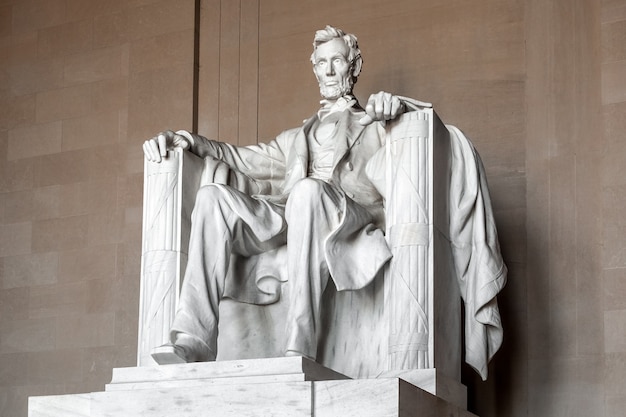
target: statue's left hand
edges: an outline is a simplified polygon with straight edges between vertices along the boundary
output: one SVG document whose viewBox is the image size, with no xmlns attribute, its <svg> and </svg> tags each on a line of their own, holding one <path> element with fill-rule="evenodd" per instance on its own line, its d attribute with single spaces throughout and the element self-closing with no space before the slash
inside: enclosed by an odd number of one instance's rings
<svg viewBox="0 0 626 417">
<path fill-rule="evenodd" d="M 374 121 L 384 121 L 393 119 L 405 112 L 405 106 L 403 101 L 399 97 L 383 91 L 371 95 L 365 108 L 366 115 L 359 120 L 359 124 L 366 125 L 370 124 Z"/>
<path fill-rule="evenodd" d="M 160 133 L 156 136 L 144 142 L 143 147 L 144 153 L 147 159 L 150 161 L 159 163 L 167 154 L 167 150 L 178 147 L 183 149 L 187 149 L 190 147 L 190 143 L 188 139 L 178 133 L 169 130 Z"/>
</svg>

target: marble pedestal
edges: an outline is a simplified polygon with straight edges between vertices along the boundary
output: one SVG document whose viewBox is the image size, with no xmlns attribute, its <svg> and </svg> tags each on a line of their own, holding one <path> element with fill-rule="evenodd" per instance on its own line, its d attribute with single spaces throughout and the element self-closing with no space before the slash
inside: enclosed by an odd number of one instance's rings
<svg viewBox="0 0 626 417">
<path fill-rule="evenodd" d="M 397 416 L 468 417 L 473 415 L 459 406 L 429 393 L 398 377 L 353 380 L 304 358 L 295 357 L 201 363 L 154 367 L 120 368 L 114 369 L 111 383 L 107 384 L 104 392 L 40 397 L 30 397 L 29 402 L 29 417 L 103 417 L 136 416 L 157 417 L 242 416 L 360 416 Z"/>
</svg>

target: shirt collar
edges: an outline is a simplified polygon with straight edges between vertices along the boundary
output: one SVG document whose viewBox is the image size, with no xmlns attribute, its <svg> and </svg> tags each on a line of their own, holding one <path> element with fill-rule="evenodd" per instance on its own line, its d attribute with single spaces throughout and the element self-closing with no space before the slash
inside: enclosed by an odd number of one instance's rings
<svg viewBox="0 0 626 417">
<path fill-rule="evenodd" d="M 351 95 L 347 95 L 341 97 L 334 101 L 325 99 L 321 100 L 320 103 L 323 107 L 317 112 L 320 120 L 335 112 L 340 112 L 352 107 L 357 103 L 356 99 Z"/>
</svg>

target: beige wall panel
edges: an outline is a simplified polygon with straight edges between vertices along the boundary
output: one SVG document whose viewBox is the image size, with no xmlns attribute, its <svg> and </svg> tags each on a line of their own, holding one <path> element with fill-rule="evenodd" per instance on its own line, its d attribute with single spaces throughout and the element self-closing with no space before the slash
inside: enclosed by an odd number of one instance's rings
<svg viewBox="0 0 626 417">
<path fill-rule="evenodd" d="M 107 279 L 115 276 L 116 272 L 116 264 L 117 248 L 115 244 L 107 244 L 73 250 L 59 252 L 58 279 L 61 282 L 80 282 L 86 279 Z"/>
<path fill-rule="evenodd" d="M 65 23 L 65 4 L 64 0 L 37 1 L 26 1 L 16 2 L 12 8 L 12 33 L 27 32 L 48 27 L 54 26 Z"/>
<path fill-rule="evenodd" d="M 183 31 L 168 33 L 135 41 L 131 45 L 131 49 L 130 72 L 134 73 L 170 67 L 179 63 L 188 63 L 193 59 L 194 49 L 194 32 L 193 27 Z"/>
<path fill-rule="evenodd" d="M 56 345 L 56 331 L 54 318 L 45 318 L 43 319 L 8 320 L 0 323 L 0 331 L 2 331 L 3 337 L 0 341 L 0 354 L 20 352 L 27 352 L 50 351 L 55 349 Z"/>
<path fill-rule="evenodd" d="M 27 95 L 29 96 L 10 97 L 0 98 L 0 129 L 10 129 L 16 127 L 35 123 L 35 95 Z"/>
<path fill-rule="evenodd" d="M 9 137 L 7 159 L 9 160 L 27 158 L 40 155 L 54 154 L 60 151 L 62 146 L 62 126 L 60 121 L 21 127 L 16 128 L 9 131 Z"/>
<path fill-rule="evenodd" d="M 0 303 L 0 362 L 16 361 L 7 375 L 2 365 L 2 378 L 21 372 L 11 383 L 0 382 L 0 415 L 25 416 L 28 395 L 59 394 L 102 389 L 109 380 L 112 366 L 131 366 L 136 354 L 138 289 L 143 160 L 140 143 L 158 131 L 170 127 L 192 128 L 193 111 L 195 0 L 171 1 L 159 0 L 64 1 L 30 0 L 2 2 L 0 20 L 11 23 L 0 31 Z M 25 352 L 20 358 L 14 352 Z"/>
<path fill-rule="evenodd" d="M 626 79 L 626 60 L 620 60 L 622 61 L 607 62 L 602 64 L 602 90 L 603 104 L 608 104 L 622 102 L 626 101 L 626 87 L 623 86 L 623 80 Z"/>
<path fill-rule="evenodd" d="M 115 342 L 115 320 L 114 313 L 90 314 L 81 313 L 57 318 L 57 340 L 56 344 L 59 349 L 89 348 L 103 346 L 112 346 Z"/>
<path fill-rule="evenodd" d="M 600 260 L 602 242 L 601 175 L 599 170 L 604 144 L 600 114 L 600 50 L 599 3 L 591 1 L 572 3 L 558 0 L 550 2 L 528 2 L 527 24 L 529 37 L 528 56 L 527 112 L 528 140 L 527 164 L 529 197 L 528 201 L 529 293 L 529 316 L 531 357 L 546 358 L 529 363 L 529 381 L 531 392 L 529 413 L 535 415 L 549 415 L 557 410 L 567 410 L 568 415 L 587 416 L 591 407 L 597 413 L 604 415 L 604 380 L 582 363 L 600 365 L 603 361 L 602 324 L 602 274 Z M 542 385 L 547 357 L 551 362 L 570 361 L 578 370 L 578 382 L 567 383 L 559 369 L 547 368 L 548 386 Z M 587 394 L 584 400 L 578 397 L 584 390 Z M 560 391 L 555 384 L 567 384 Z"/>
<path fill-rule="evenodd" d="M 119 111 L 115 109 L 110 111 L 97 113 L 64 121 L 62 122 L 63 136 L 62 150 L 69 151 L 78 149 L 91 148 L 101 145 L 112 144 L 119 142 Z"/>
<path fill-rule="evenodd" d="M 92 157 L 92 152 L 89 150 L 76 150 L 41 156 L 37 162 L 35 173 L 35 184 L 38 186 L 47 186 L 72 183 L 81 181 L 90 178 Z"/>
<path fill-rule="evenodd" d="M 614 330 L 605 333 L 605 349 L 607 353 L 621 353 L 626 352 L 626 332 L 620 331 L 618 330 L 626 328 L 626 309 L 624 310 L 611 310 L 604 313 L 604 324 L 605 328 Z"/>
<path fill-rule="evenodd" d="M 604 306 L 606 310 L 613 310 L 626 309 L 626 268 L 614 268 L 604 270 Z"/>
<path fill-rule="evenodd" d="M 239 0 L 221 2 L 220 27 L 220 43 L 219 60 L 220 64 L 219 77 L 219 127 L 218 136 L 220 140 L 232 143 L 237 143 L 239 122 L 239 84 L 241 67 L 240 66 L 240 23 L 241 4 Z"/>
<path fill-rule="evenodd" d="M 44 220 L 33 222 L 32 231 L 32 250 L 35 252 L 46 252 L 71 249 L 75 249 L 86 246 L 88 241 L 88 237 L 89 219 L 87 215 Z"/>
<path fill-rule="evenodd" d="M 241 2 L 240 50 L 240 65 L 239 96 L 239 139 L 238 144 L 241 146 L 257 143 L 258 135 L 257 129 L 258 103 L 258 97 L 259 89 L 258 85 L 259 47 L 259 0 L 249 0 Z"/>
<path fill-rule="evenodd" d="M 4 205 L 3 210 L 3 219 L 4 223 L 14 223 L 23 222 L 32 219 L 33 215 L 33 190 L 27 190 L 25 191 L 21 191 L 3 194 Z"/>
<path fill-rule="evenodd" d="M 604 132 L 606 144 L 603 155 L 603 196 L 602 200 L 604 219 L 603 232 L 604 244 L 601 258 L 604 269 L 604 347 L 606 354 L 605 358 L 606 416 L 618 416 L 623 413 L 626 402 L 626 383 L 622 382 L 626 373 L 626 344 L 623 337 L 626 317 L 623 270 L 626 265 L 626 227 L 623 218 L 623 207 L 626 200 L 626 187 L 624 187 L 624 164 L 626 160 L 626 136 L 624 112 L 626 108 L 626 96 L 624 88 L 626 53 L 625 33 L 626 23 L 626 0 L 604 0 L 602 10 L 602 96 L 604 123 Z"/>
<path fill-rule="evenodd" d="M 120 112 L 120 119 L 121 119 L 126 116 L 126 109 L 128 105 L 128 80 L 125 75 L 120 77 L 96 82 L 91 84 L 91 107 L 96 112 L 108 111 L 116 109 Z M 126 137 L 121 133 L 125 133 L 121 127 L 122 119 L 120 122 L 120 136 Z"/>
<path fill-rule="evenodd" d="M 626 202 L 626 187 L 622 185 L 615 186 L 607 185 L 604 189 L 604 197 L 603 201 L 604 207 L 604 238 L 605 244 L 603 248 L 603 255 L 602 260 L 604 268 L 619 268 L 626 267 L 626 242 L 624 242 L 624 237 L 626 233 L 626 219 L 624 216 L 624 205 Z"/>
<path fill-rule="evenodd" d="M 18 222 L 20 223 L 15 223 L 0 225 L 0 231 L 4 237 L 0 243 L 0 257 L 7 257 L 26 254 L 30 253 L 32 242 L 32 223 L 28 222 Z"/>
<path fill-rule="evenodd" d="M 602 171 L 604 185 L 609 186 L 626 185 L 626 178 L 623 174 L 623 169 L 626 165 L 626 116 L 626 101 L 603 106 L 604 128 L 604 133 L 606 144 L 605 152 L 603 156 L 607 162 Z"/>
<path fill-rule="evenodd" d="M 38 34 L 38 56 L 44 58 L 56 56 L 65 56 L 87 51 L 91 49 L 93 44 L 93 20 L 79 20 L 41 30 Z"/>
<path fill-rule="evenodd" d="M 58 255 L 55 251 L 47 253 L 39 253 L 16 256 L 3 257 L 0 265 L 1 271 L 1 289 L 19 288 L 57 283 L 57 277 Z M 29 235 L 31 234 L 29 229 Z"/>
<path fill-rule="evenodd" d="M 82 116 L 90 112 L 92 104 L 91 89 L 91 84 L 83 84 L 70 87 L 46 91 L 36 94 L 36 122 L 42 123 L 65 119 Z"/>
<path fill-rule="evenodd" d="M 623 382 L 623 375 L 626 374 L 626 353 L 621 352 L 619 353 L 607 353 L 605 360 L 606 365 L 605 370 L 605 394 L 607 399 L 624 398 L 626 397 L 626 386 Z M 617 416 L 620 414 L 608 414 L 612 416 Z"/>
<path fill-rule="evenodd" d="M 185 63 L 176 63 L 169 67 L 135 73 L 131 74 L 129 80 L 129 104 L 128 139 L 137 146 L 147 139 L 164 130 L 171 129 L 191 129 L 193 114 L 193 61 Z"/>
<path fill-rule="evenodd" d="M 74 383 L 80 382 L 82 370 L 82 360 L 76 364 L 76 357 L 81 353 L 76 350 L 62 350 L 53 354 L 45 353 L 35 353 L 29 354 L 28 377 L 32 384 L 49 384 L 57 382 Z M 59 374 L 63 373 L 64 369 L 66 372 L 61 379 L 57 378 Z"/>
<path fill-rule="evenodd" d="M 198 133 L 206 137 L 214 139 L 219 138 L 219 99 L 220 77 L 220 40 L 221 0 L 201 0 L 200 5 L 199 17 L 200 25 L 199 29 L 198 72 L 198 100 L 197 115 Z"/>
<path fill-rule="evenodd" d="M 119 77 L 122 73 L 122 68 L 124 48 L 119 46 L 115 46 L 91 51 L 68 57 L 64 62 L 64 84 L 69 85 L 82 83 L 86 83 Z"/>
<path fill-rule="evenodd" d="M 16 96 L 31 94 L 42 91 L 59 88 L 64 86 L 64 63 L 63 59 L 56 58 L 47 60 L 28 61 L 11 65 L 8 69 L 8 73 L 10 85 L 10 92 Z"/>
</svg>

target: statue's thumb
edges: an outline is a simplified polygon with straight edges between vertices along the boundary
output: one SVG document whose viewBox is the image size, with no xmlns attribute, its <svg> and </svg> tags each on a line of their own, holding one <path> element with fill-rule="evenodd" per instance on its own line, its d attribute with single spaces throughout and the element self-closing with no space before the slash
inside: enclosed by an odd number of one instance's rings
<svg viewBox="0 0 626 417">
<path fill-rule="evenodd" d="M 368 115 L 364 115 L 359 121 L 360 124 L 364 126 L 371 124 L 373 121 L 372 117 Z"/>
</svg>

